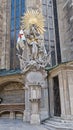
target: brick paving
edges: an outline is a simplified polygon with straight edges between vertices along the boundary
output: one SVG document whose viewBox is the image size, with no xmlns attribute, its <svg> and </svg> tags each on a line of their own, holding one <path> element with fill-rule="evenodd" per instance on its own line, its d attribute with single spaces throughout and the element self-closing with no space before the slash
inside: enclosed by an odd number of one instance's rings
<svg viewBox="0 0 73 130">
<path fill-rule="evenodd" d="M 0 119 L 0 130 L 48 130 L 41 125 L 31 125 L 27 123 L 25 123 L 20 120 L 14 120 L 4 119 Z"/>
</svg>

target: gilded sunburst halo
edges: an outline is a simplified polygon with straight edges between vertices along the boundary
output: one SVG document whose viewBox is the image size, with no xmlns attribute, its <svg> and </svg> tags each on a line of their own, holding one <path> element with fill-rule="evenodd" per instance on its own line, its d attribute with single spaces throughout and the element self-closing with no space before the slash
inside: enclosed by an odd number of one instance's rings
<svg viewBox="0 0 73 130">
<path fill-rule="evenodd" d="M 39 33 L 42 34 L 43 34 L 45 30 L 44 27 L 44 18 L 42 14 L 43 13 L 41 13 L 36 10 L 37 11 L 33 10 L 28 11 L 30 10 L 28 10 L 21 19 L 21 28 L 27 30 L 29 30 L 32 25 L 35 25 L 36 26 Z"/>
</svg>

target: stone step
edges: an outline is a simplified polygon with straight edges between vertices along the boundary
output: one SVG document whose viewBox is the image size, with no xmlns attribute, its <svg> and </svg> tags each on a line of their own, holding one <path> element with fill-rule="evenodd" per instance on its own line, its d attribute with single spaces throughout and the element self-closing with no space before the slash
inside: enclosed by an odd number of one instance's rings
<svg viewBox="0 0 73 130">
<path fill-rule="evenodd" d="M 46 125 L 44 125 L 44 129 L 45 128 L 48 130 L 56 130 L 56 129 Z"/>
<path fill-rule="evenodd" d="M 61 117 L 54 117 L 49 119 L 52 121 L 59 122 L 63 122 L 65 120 L 62 121 Z"/>
<path fill-rule="evenodd" d="M 49 119 L 51 120 L 51 121 L 63 123 L 72 123 L 73 125 L 73 120 L 63 119 L 60 117 L 54 117 Z"/>
<path fill-rule="evenodd" d="M 49 130 L 73 130 L 73 123 L 69 121 L 70 122 L 64 122 L 61 120 L 57 121 L 59 120 L 56 121 L 56 118 L 54 122 L 54 119 L 49 119 L 51 120 L 45 120 L 47 121 L 43 122 L 43 124 L 45 127 L 46 128 Z"/>
</svg>

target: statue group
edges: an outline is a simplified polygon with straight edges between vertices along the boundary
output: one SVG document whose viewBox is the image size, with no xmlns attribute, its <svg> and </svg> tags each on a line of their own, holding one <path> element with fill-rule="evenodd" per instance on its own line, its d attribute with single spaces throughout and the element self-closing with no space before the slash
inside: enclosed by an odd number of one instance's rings
<svg viewBox="0 0 73 130">
<path fill-rule="evenodd" d="M 45 67 L 47 64 L 46 60 L 47 58 L 47 53 L 45 47 L 43 38 L 43 34 L 41 33 L 40 32 L 38 28 L 39 28 L 35 23 L 34 21 L 33 23 L 34 19 L 33 18 L 32 24 L 29 25 L 29 28 L 24 29 L 24 28 L 21 29 L 19 33 L 19 35 L 17 41 L 17 45 L 16 47 L 18 51 L 18 55 L 20 62 L 20 66 L 21 70 L 27 71 L 30 67 L 35 66 L 40 67 L 38 68 L 42 67 Z"/>
<path fill-rule="evenodd" d="M 44 40 L 44 30 L 43 17 L 41 13 L 37 11 L 31 10 L 25 13 L 22 19 L 21 29 L 19 32 L 19 33 L 16 46 L 18 54 L 18 59 L 19 57 L 21 71 L 24 84 L 25 98 L 25 108 L 23 116 L 23 121 L 30 122 L 30 124 L 40 124 L 42 118 L 43 120 L 44 118 L 44 113 L 46 117 L 47 119 L 48 113 L 48 102 L 45 102 L 44 103 L 43 107 L 41 107 L 43 100 L 46 101 L 48 95 L 47 78 L 47 73 L 45 70 L 45 66 L 47 65 L 48 61 L 48 55 L 45 48 Z"/>
</svg>

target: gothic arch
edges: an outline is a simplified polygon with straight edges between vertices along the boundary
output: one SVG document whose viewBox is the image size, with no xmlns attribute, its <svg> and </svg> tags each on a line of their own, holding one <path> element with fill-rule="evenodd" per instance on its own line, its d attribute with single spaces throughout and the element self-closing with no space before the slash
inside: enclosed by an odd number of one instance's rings
<svg viewBox="0 0 73 130">
<path fill-rule="evenodd" d="M 23 87 L 24 85 L 23 81 L 22 81 L 18 79 L 13 78 L 15 79 L 8 79 L 10 78 L 0 81 L 0 88 L 10 83 L 20 83 Z"/>
<path fill-rule="evenodd" d="M 25 87 L 22 79 L 16 78 L 11 78 L 7 77 L 9 78 L 3 79 L 0 81 L 0 91 L 2 89 L 7 85 L 13 83 L 20 84 L 23 88 L 24 90 L 24 86 Z"/>
</svg>

